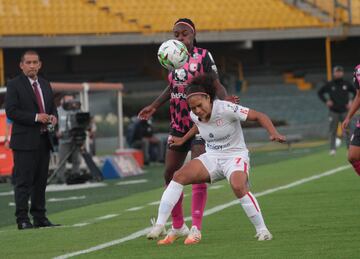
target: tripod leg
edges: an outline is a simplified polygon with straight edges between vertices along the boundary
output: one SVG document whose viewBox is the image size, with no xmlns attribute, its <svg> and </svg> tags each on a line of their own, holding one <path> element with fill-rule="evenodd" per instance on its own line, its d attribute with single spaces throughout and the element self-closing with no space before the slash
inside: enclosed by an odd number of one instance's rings
<svg viewBox="0 0 360 259">
<path fill-rule="evenodd" d="M 59 172 L 60 168 L 64 165 L 75 150 L 76 148 L 76 146 L 74 146 L 71 150 L 71 151 L 66 154 L 66 155 L 59 163 L 56 170 L 48 177 L 47 181 L 47 185 L 50 184 L 51 181 L 56 177 Z"/>
<path fill-rule="evenodd" d="M 99 181 L 103 180 L 103 178 L 102 174 L 100 170 L 95 163 L 92 158 L 90 154 L 84 150 L 81 150 L 81 153 L 84 159 L 86 164 L 95 180 Z"/>
</svg>

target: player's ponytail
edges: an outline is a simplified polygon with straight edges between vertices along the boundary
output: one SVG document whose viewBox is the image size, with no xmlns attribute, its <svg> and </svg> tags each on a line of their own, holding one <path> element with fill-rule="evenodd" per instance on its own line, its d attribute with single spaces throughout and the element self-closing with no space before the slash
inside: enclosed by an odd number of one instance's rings
<svg viewBox="0 0 360 259">
<path fill-rule="evenodd" d="M 195 25 L 191 19 L 187 18 L 181 18 L 177 20 L 174 24 L 174 26 L 175 26 L 180 23 L 181 25 L 181 23 L 187 25 L 193 32 L 195 36 L 196 34 L 196 32 Z M 193 45 L 193 46 L 197 47 L 197 42 L 195 37 L 194 36 Z"/>
<path fill-rule="evenodd" d="M 203 74 L 193 78 L 186 90 L 186 94 L 188 97 L 195 94 L 199 94 L 203 93 L 209 95 L 212 103 L 215 97 L 215 89 L 213 85 L 213 83 L 215 79 L 215 77 L 213 73 L 206 73 L 208 74 Z"/>
</svg>

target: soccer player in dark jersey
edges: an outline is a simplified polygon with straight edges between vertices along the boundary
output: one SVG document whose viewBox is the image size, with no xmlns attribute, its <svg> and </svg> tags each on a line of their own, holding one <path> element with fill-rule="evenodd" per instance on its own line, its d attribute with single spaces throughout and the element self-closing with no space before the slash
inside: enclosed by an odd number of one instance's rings
<svg viewBox="0 0 360 259">
<path fill-rule="evenodd" d="M 348 160 L 352 165 L 357 174 L 360 176 L 360 119 L 356 124 L 356 128 L 350 139 L 350 144 L 348 152 Z M 345 129 L 347 128 L 353 116 L 359 108 L 360 106 L 360 64 L 355 67 L 354 76 L 354 86 L 356 89 L 356 95 L 353 101 L 344 121 L 342 124 L 342 128 Z"/>
<path fill-rule="evenodd" d="M 185 44 L 190 54 L 187 62 L 183 67 L 170 72 L 168 78 L 169 84 L 163 92 L 150 105 L 145 107 L 139 112 L 138 117 L 145 120 L 149 119 L 161 105 L 170 100 L 170 114 L 171 116 L 169 140 L 173 137 L 182 137 L 190 130 L 193 125 L 190 115 L 190 110 L 186 101 L 186 97 L 185 90 L 193 78 L 201 74 L 208 73 L 213 73 L 217 76 L 213 84 L 216 94 L 219 99 L 226 99 L 227 94 L 225 89 L 220 82 L 217 75 L 217 69 L 210 52 L 197 46 L 195 24 L 189 19 L 183 18 L 176 21 L 173 28 L 175 38 Z M 184 222 L 182 207 L 183 194 L 171 213 L 173 223 L 172 228 L 164 239 L 159 241 L 159 245 L 166 244 L 170 244 L 180 237 L 187 236 L 185 242 L 189 244 L 193 242 L 192 237 L 192 233 L 199 233 L 201 229 L 202 219 L 207 197 L 207 184 L 194 184 L 192 187 L 192 227 L 190 231 Z M 172 179 L 174 172 L 178 170 L 183 165 L 188 152 L 191 150 L 191 158 L 195 158 L 205 152 L 204 140 L 197 136 L 184 143 L 182 146 L 168 146 L 165 161 L 165 170 L 164 174 L 166 186 Z M 234 102 L 239 101 L 234 97 L 229 97 L 228 100 L 235 99 Z M 194 243 L 198 242 L 199 240 L 194 241 Z"/>
</svg>

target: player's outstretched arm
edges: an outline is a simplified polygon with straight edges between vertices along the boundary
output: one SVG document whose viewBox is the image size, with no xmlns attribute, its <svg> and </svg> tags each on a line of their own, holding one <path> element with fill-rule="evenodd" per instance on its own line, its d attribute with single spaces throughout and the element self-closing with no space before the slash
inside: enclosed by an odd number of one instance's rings
<svg viewBox="0 0 360 259">
<path fill-rule="evenodd" d="M 183 145 L 183 144 L 194 136 L 199 133 L 197 126 L 194 124 L 192 128 L 182 137 L 179 137 L 171 136 L 171 138 L 169 138 L 168 143 L 171 146 L 179 146 Z"/>
<path fill-rule="evenodd" d="M 162 93 L 149 105 L 143 108 L 138 114 L 138 118 L 142 120 L 148 120 L 156 111 L 156 110 L 169 100 L 171 95 L 170 94 L 170 86 L 168 85 Z"/>
<path fill-rule="evenodd" d="M 359 108 L 360 106 L 360 90 L 357 90 L 356 95 L 345 118 L 342 124 L 342 128 L 345 129 L 347 128 L 353 116 Z"/>
<path fill-rule="evenodd" d="M 286 142 L 286 137 L 282 135 L 278 132 L 270 119 L 266 114 L 259 112 L 250 109 L 247 118 L 247 120 L 254 121 L 258 121 L 262 127 L 266 129 L 268 131 L 270 140 L 272 141 L 276 141 L 282 143 Z"/>
</svg>

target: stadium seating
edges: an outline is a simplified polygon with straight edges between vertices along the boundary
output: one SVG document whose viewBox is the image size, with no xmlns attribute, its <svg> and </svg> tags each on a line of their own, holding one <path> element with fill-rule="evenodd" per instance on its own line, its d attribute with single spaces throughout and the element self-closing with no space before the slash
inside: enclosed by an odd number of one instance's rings
<svg viewBox="0 0 360 259">
<path fill-rule="evenodd" d="M 62 34 L 103 34 L 121 32 L 134 32 L 138 31 L 137 26 L 130 23 L 124 22 L 118 17 L 110 15 L 96 7 L 88 4 L 89 3 L 79 0 L 63 0 L 59 1 L 43 0 L 0 0 L 0 35 L 49 35 L 47 36 Z"/>
<path fill-rule="evenodd" d="M 325 25 L 316 18 L 308 15 L 296 8 L 286 4 L 280 0 L 254 0 L 250 1 L 244 0 L 232 0 L 224 1 L 218 0 L 208 1 L 182 0 L 174 1 L 152 0 L 136 0 L 132 1 L 118 0 L 92 0 L 93 3 L 103 9 L 107 9 L 111 13 L 121 16 L 125 21 L 134 22 L 145 28 L 150 28 L 150 31 L 157 32 L 170 31 L 169 25 L 173 24 L 179 17 L 190 17 L 195 21 L 198 30 L 228 30 L 251 29 L 272 29 L 302 27 L 314 27 L 323 26 Z"/>
<path fill-rule="evenodd" d="M 259 111 L 266 112 L 273 120 L 284 120 L 290 125 L 310 125 L 322 122 L 327 122 L 327 110 L 325 105 L 318 98 L 316 90 L 302 91 L 298 90 L 295 85 L 273 84 L 275 85 L 251 85 L 246 93 L 240 94 L 241 104 L 245 106 L 251 107 Z"/>
<path fill-rule="evenodd" d="M 348 22 L 348 15 L 345 11 L 340 8 L 335 9 L 333 1 L 325 0 L 306 0 L 306 2 L 308 2 L 329 14 L 331 17 L 336 18 L 343 22 Z M 360 25 L 360 0 L 352 0 L 351 3 L 351 7 L 352 13 L 351 11 L 352 19 L 352 24 L 356 25 Z M 346 7 L 348 6 L 348 1 L 346 0 L 340 0 L 339 3 Z"/>
<path fill-rule="evenodd" d="M 280 0 L 230 0 L 226 1 L 218 0 L 209 1 L 181 0 L 175 1 L 163 0 L 57 0 L 0 0 L 0 35 L 44 35 L 48 36 L 70 34 L 101 34 L 143 32 L 165 32 L 171 30 L 171 26 L 178 17 L 191 17 L 196 24 L 198 30 L 216 30 L 263 29 L 272 29 L 325 26 L 326 25 L 316 18 Z"/>
</svg>

